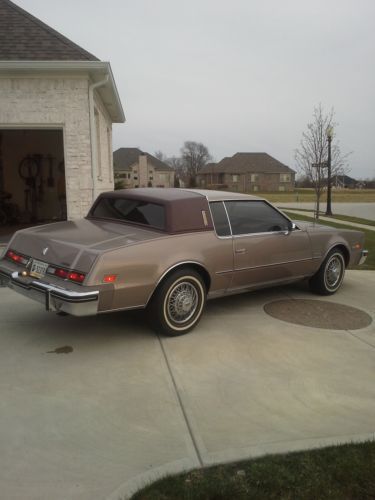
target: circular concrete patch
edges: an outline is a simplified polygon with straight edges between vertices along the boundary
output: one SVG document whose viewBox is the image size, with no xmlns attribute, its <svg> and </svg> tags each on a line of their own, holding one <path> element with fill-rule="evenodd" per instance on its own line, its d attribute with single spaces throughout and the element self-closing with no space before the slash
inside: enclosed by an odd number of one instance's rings
<svg viewBox="0 0 375 500">
<path fill-rule="evenodd" d="M 268 303 L 264 307 L 265 312 L 273 317 L 290 323 L 319 328 L 341 330 L 354 330 L 367 327 L 372 322 L 372 318 L 365 312 L 356 308 L 346 305 L 318 300 L 298 299 L 286 299 Z"/>
</svg>

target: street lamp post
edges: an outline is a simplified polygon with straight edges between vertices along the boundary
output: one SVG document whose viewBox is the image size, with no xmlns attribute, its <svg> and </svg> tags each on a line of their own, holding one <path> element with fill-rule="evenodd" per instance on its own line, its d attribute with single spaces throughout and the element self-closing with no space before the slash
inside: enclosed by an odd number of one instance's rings
<svg viewBox="0 0 375 500">
<path fill-rule="evenodd" d="M 327 171 L 327 197 L 326 210 L 325 214 L 328 215 L 332 215 L 331 204 L 331 145 L 333 134 L 333 128 L 332 126 L 328 126 L 326 132 L 328 143 L 328 148 Z"/>
</svg>

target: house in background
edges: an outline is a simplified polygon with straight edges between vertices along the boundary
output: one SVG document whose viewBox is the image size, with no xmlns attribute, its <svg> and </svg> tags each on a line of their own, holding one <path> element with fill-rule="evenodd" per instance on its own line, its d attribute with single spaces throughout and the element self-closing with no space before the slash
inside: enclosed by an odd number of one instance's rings
<svg viewBox="0 0 375 500">
<path fill-rule="evenodd" d="M 175 174 L 174 169 L 162 161 L 150 154 L 144 152 L 137 148 L 120 148 L 113 153 L 113 161 L 116 185 L 125 188 L 150 187 L 161 187 L 165 188 L 174 187 L 174 182 Z"/>
<path fill-rule="evenodd" d="M 67 217 L 73 219 L 85 216 L 93 201 L 99 193 L 113 189 L 112 144 L 112 124 L 125 122 L 125 118 L 109 62 L 103 62 L 10 1 L 0 0 L 0 191 L 5 192 L 17 209 L 20 223 L 34 223 Z"/>
<path fill-rule="evenodd" d="M 331 180 L 331 184 L 333 188 L 340 189 L 346 189 L 344 188 L 353 189 L 363 189 L 365 185 L 366 184 L 362 181 L 358 181 L 355 179 L 344 174 L 340 175 L 336 175 L 332 176 Z"/>
<path fill-rule="evenodd" d="M 295 183 L 295 171 L 277 160 L 266 153 L 253 153 L 236 153 L 231 157 L 227 157 L 217 163 L 209 163 L 198 173 L 198 186 L 202 188 L 213 189 L 225 189 L 231 191 L 247 192 L 266 191 L 293 191 Z"/>
</svg>

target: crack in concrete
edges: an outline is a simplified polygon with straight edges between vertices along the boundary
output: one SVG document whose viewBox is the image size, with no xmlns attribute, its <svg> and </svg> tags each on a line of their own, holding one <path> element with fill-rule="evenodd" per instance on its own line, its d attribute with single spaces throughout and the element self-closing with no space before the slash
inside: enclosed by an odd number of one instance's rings
<svg viewBox="0 0 375 500">
<path fill-rule="evenodd" d="M 365 344 L 374 349 L 375 349 L 375 345 L 372 344 L 363 339 L 362 339 L 356 335 L 351 331 L 350 330 L 346 330 L 346 332 L 359 341 Z"/>
<path fill-rule="evenodd" d="M 203 459 L 190 422 L 183 402 L 180 394 L 178 388 L 172 368 L 161 338 L 158 334 L 158 338 L 163 356 L 165 360 L 168 371 L 170 375 L 173 386 L 179 403 L 181 411 L 191 439 L 198 460 L 201 467 L 205 466 L 204 465 Z"/>
</svg>

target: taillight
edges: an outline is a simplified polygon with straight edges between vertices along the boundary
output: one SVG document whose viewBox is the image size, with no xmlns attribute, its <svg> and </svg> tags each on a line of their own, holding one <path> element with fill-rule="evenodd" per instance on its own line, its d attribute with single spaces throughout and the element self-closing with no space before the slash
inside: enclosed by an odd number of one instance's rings
<svg viewBox="0 0 375 500">
<path fill-rule="evenodd" d="M 63 279 L 69 280 L 78 283 L 82 283 L 84 280 L 86 275 L 82 273 L 67 270 L 63 268 L 51 267 L 49 267 L 48 272 L 48 273 Z"/>
<path fill-rule="evenodd" d="M 83 282 L 85 278 L 85 274 L 83 274 L 75 272 L 69 272 L 68 277 L 69 280 L 79 283 L 81 283 Z"/>
<path fill-rule="evenodd" d="M 69 274 L 69 272 L 64 269 L 60 268 L 56 268 L 54 272 L 55 275 L 63 279 L 67 279 Z"/>
<path fill-rule="evenodd" d="M 14 262 L 21 264 L 26 266 L 28 264 L 29 260 L 29 259 L 11 250 L 8 250 L 6 254 L 6 257 Z"/>
</svg>

